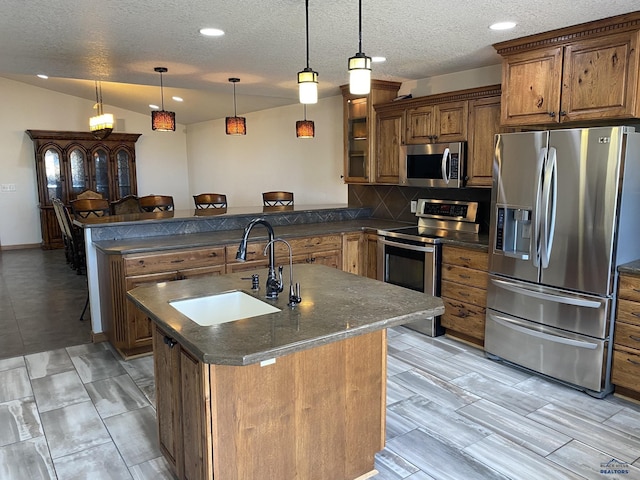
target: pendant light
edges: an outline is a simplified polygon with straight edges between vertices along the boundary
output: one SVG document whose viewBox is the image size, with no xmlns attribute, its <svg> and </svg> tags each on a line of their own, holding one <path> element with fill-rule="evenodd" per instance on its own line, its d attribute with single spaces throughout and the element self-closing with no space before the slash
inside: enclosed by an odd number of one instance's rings
<svg viewBox="0 0 640 480">
<path fill-rule="evenodd" d="M 245 117 L 238 117 L 236 107 L 236 97 L 235 84 L 241 80 L 238 78 L 230 78 L 227 80 L 233 84 L 234 113 L 234 117 L 226 117 L 226 135 L 246 135 L 246 121 Z"/>
<path fill-rule="evenodd" d="M 315 134 L 314 122 L 310 120 L 307 120 L 306 115 L 306 103 L 304 106 L 304 120 L 296 121 L 296 136 L 299 138 L 313 138 Z"/>
<path fill-rule="evenodd" d="M 349 84 L 351 94 L 360 94 L 364 95 L 370 93 L 371 77 L 371 57 L 366 56 L 362 51 L 362 27 L 361 0 L 359 0 L 359 48 L 358 52 L 348 60 L 348 68 L 350 76 Z"/>
<path fill-rule="evenodd" d="M 318 73 L 309 67 L 309 16 L 308 14 L 309 0 L 305 0 L 306 10 L 306 68 L 301 71 L 297 74 L 299 89 L 299 97 L 300 103 L 307 104 L 313 104 L 317 103 L 318 97 Z"/>
<path fill-rule="evenodd" d="M 160 73 L 161 97 L 161 110 L 152 111 L 152 130 L 163 131 L 175 131 L 175 112 L 166 111 L 164 110 L 163 89 L 163 83 L 162 74 L 167 72 L 169 70 L 164 67 L 155 67 L 153 71 Z"/>
<path fill-rule="evenodd" d="M 112 114 L 104 114 L 102 101 L 101 82 L 95 81 L 96 97 L 96 103 L 93 108 L 97 110 L 97 115 L 90 117 L 89 127 L 91 132 L 94 137 L 101 140 L 107 138 L 113 130 L 114 124 L 114 118 Z"/>
</svg>

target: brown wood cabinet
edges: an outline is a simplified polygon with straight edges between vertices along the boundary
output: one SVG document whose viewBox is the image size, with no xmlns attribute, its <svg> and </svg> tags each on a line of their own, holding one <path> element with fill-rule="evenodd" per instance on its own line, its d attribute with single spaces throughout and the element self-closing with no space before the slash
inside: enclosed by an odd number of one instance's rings
<svg viewBox="0 0 640 480">
<path fill-rule="evenodd" d="M 441 296 L 445 305 L 445 312 L 441 318 L 441 323 L 446 329 L 447 334 L 480 346 L 484 346 L 484 339 L 486 304 L 486 293 L 488 278 L 488 253 L 479 250 L 443 244 Z"/>
<path fill-rule="evenodd" d="M 125 196 L 137 193 L 135 158 L 135 143 L 141 134 L 113 133 L 104 140 L 98 140 L 87 132 L 77 132 L 34 130 L 25 131 L 33 141 L 34 147 L 42 236 L 42 249 L 63 248 L 62 236 L 52 205 L 53 198 L 59 198 L 66 206 L 87 188 L 97 192 L 110 201 L 117 200 Z"/>
<path fill-rule="evenodd" d="M 619 278 L 619 284 L 614 343 L 612 371 L 612 382 L 615 386 L 616 393 L 631 397 L 640 401 L 640 277 L 631 275 L 621 274 Z"/>
<path fill-rule="evenodd" d="M 418 144 L 463 141 L 467 141 L 468 101 L 463 101 L 454 102 L 423 106 L 412 108 L 406 110 L 406 123 L 405 144 Z"/>
<path fill-rule="evenodd" d="M 349 183 L 371 183 L 375 182 L 374 170 L 376 153 L 376 112 L 373 106 L 379 103 L 386 103 L 395 98 L 402 83 L 377 80 L 372 80 L 370 93 L 365 96 L 349 94 L 349 85 L 340 86 L 343 96 L 344 128 L 344 182 Z"/>
<path fill-rule="evenodd" d="M 382 184 L 386 183 L 393 184 L 398 184 L 400 180 L 400 168 L 402 160 L 402 151 L 401 146 L 403 142 L 403 111 L 391 111 L 378 115 L 377 126 L 377 152 L 376 154 L 373 178 L 375 183 Z"/>
<path fill-rule="evenodd" d="M 152 332 L 150 320 L 126 298 L 126 292 L 144 283 L 155 283 L 163 281 L 172 281 L 204 275 L 225 274 L 225 247 L 213 247 L 175 250 L 145 254 L 111 255 L 98 251 L 98 268 L 100 279 L 101 316 L 105 332 L 109 341 L 125 359 L 152 351 Z"/>
<path fill-rule="evenodd" d="M 500 124 L 500 117 L 501 113 L 499 96 L 475 100 L 469 101 L 469 114 L 467 154 L 468 158 L 467 165 L 467 180 L 466 185 L 470 187 L 492 187 L 495 134 L 505 131 Z"/>
<path fill-rule="evenodd" d="M 372 471 L 375 453 L 384 447 L 385 417 L 386 331 L 381 330 L 277 358 L 274 363 L 267 365 L 232 366 L 203 364 L 159 327 L 154 326 L 154 365 L 156 376 L 157 415 L 161 450 L 179 479 L 200 480 L 223 479 L 292 478 L 293 472 L 303 479 L 356 478 Z"/>
<path fill-rule="evenodd" d="M 550 125 L 569 122 L 585 122 L 595 120 L 619 120 L 640 117 L 639 82 L 640 53 L 638 49 L 640 36 L 640 11 L 629 14 L 504 42 L 494 45 L 499 54 L 503 56 L 502 85 L 502 124 L 514 126 L 533 125 Z"/>
</svg>

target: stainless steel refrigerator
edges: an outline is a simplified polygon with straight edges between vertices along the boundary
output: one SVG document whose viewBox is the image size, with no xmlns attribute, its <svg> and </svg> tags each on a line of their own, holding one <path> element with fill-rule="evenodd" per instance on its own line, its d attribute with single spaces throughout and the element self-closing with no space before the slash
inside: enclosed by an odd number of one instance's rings
<svg viewBox="0 0 640 480">
<path fill-rule="evenodd" d="M 598 127 L 592 128 L 500 134 L 496 136 L 489 249 L 489 275 L 485 335 L 485 349 L 491 358 L 504 360 L 554 378 L 601 398 L 611 391 L 610 375 L 618 265 L 640 258 L 640 134 L 630 127 Z"/>
</svg>

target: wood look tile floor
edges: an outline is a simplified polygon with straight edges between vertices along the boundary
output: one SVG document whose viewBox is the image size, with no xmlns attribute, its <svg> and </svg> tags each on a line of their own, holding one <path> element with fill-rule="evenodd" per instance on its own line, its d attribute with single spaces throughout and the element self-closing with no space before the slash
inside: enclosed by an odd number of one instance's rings
<svg viewBox="0 0 640 480">
<path fill-rule="evenodd" d="M 430 338 L 402 327 L 389 330 L 387 406 L 387 440 L 385 449 L 376 456 L 377 480 L 476 479 L 640 479 L 640 405 L 612 396 L 600 400 L 538 376 L 486 359 L 481 351 L 445 337 Z M 0 364 L 0 480 L 69 479 L 173 479 L 159 451 L 156 431 L 153 367 L 151 356 L 123 362 L 107 343 L 91 344 L 77 339 L 62 347 L 56 337 L 51 347 L 32 352 L 6 355 L 2 344 Z M 34 262 L 27 262 L 28 253 L 6 256 L 0 253 L 0 316 L 14 310 L 12 296 L 21 289 L 11 285 L 11 277 L 21 269 L 38 270 L 31 264 L 57 256 L 33 250 Z M 78 304 L 84 299 L 72 290 L 73 302 L 55 312 L 77 329 Z M 23 297 L 34 312 L 46 312 L 35 297 Z M 45 314 L 30 319 L 34 325 L 48 321 Z M 65 296 L 64 288 L 58 288 L 58 296 Z M 4 270 L 11 263 L 10 276 Z"/>
</svg>

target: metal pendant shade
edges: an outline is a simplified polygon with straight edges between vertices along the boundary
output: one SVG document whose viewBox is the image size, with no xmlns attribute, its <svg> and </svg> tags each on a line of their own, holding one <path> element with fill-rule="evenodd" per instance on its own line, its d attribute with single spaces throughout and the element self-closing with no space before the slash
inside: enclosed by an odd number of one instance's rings
<svg viewBox="0 0 640 480">
<path fill-rule="evenodd" d="M 351 94 L 360 94 L 364 95 L 370 93 L 371 79 L 371 57 L 366 56 L 362 51 L 362 25 L 361 0 L 359 0 L 359 50 L 354 56 L 349 58 L 348 63 L 348 67 L 350 78 L 349 82 Z"/>
<path fill-rule="evenodd" d="M 307 120 L 306 115 L 306 105 L 304 105 L 304 120 L 296 121 L 296 136 L 299 138 L 314 138 L 315 134 L 315 128 L 313 120 Z"/>
<path fill-rule="evenodd" d="M 298 72 L 297 76 L 299 88 L 299 102 L 305 104 L 315 104 L 318 100 L 318 73 L 309 67 L 309 16 L 308 14 L 309 0 L 305 0 L 306 24 L 306 67 L 302 71 Z"/>
<path fill-rule="evenodd" d="M 96 103 L 94 107 L 97 111 L 97 115 L 90 117 L 89 126 L 90 131 L 94 137 L 101 140 L 107 138 L 113 130 L 114 124 L 114 118 L 112 114 L 105 114 L 103 111 L 101 83 L 97 81 L 95 82 L 96 94 Z"/>
<path fill-rule="evenodd" d="M 163 81 L 162 74 L 167 72 L 169 70 L 164 67 L 155 67 L 154 71 L 160 73 L 161 97 L 161 110 L 157 111 L 152 111 L 152 130 L 157 131 L 175 131 L 175 112 L 166 111 L 164 110 L 163 89 Z"/>
<path fill-rule="evenodd" d="M 226 117 L 225 126 L 225 130 L 227 135 L 246 135 L 246 117 L 237 117 L 236 103 L 236 99 L 235 84 L 241 80 L 238 78 L 228 78 L 229 82 L 233 83 L 234 117 Z"/>
</svg>

